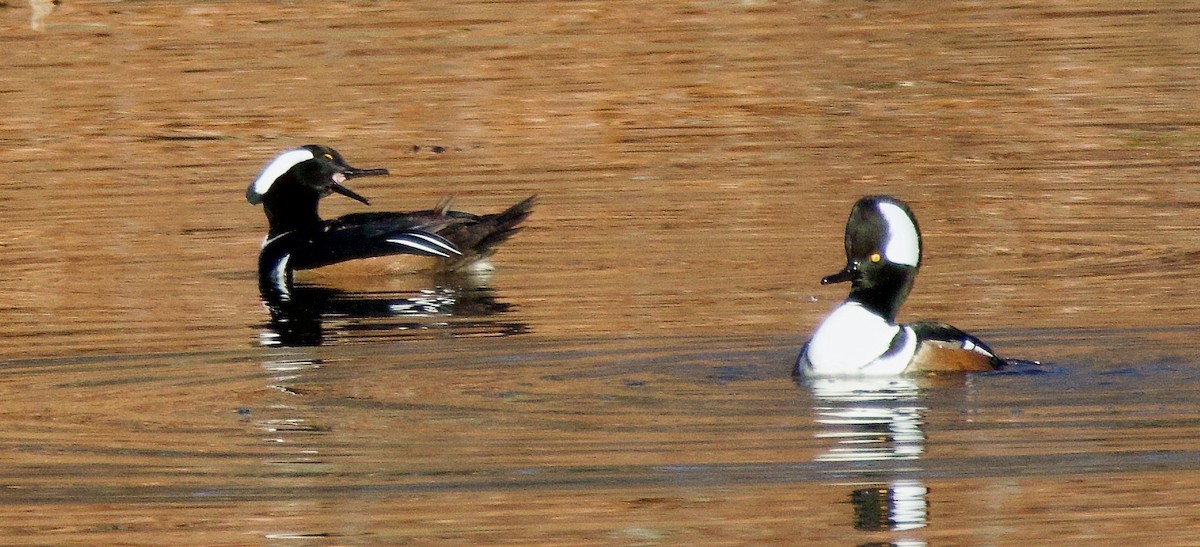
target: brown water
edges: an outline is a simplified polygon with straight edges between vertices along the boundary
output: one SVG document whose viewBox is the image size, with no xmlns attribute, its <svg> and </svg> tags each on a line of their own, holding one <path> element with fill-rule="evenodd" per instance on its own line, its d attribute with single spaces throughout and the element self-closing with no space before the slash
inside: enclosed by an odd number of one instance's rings
<svg viewBox="0 0 1200 547">
<path fill-rule="evenodd" d="M 327 545 L 411 543 L 628 544 L 1030 545 L 1044 543 L 1192 545 L 1200 535 L 1200 339 L 1200 233 L 1194 208 L 1200 201 L 1200 10 L 1188 2 L 411 2 L 405 3 L 66 2 L 43 17 L 20 2 L 0 6 L 0 216 L 0 321 L 0 463 L 0 544 Z M 273 323 L 258 298 L 253 261 L 266 220 L 242 198 L 245 187 L 274 154 L 310 142 L 333 145 L 357 166 L 391 168 L 393 177 L 357 183 L 377 211 L 425 208 L 451 193 L 461 209 L 490 213 L 536 192 L 542 199 L 527 228 L 496 256 L 494 275 L 473 285 L 419 274 L 329 281 L 308 290 L 321 312 L 284 325 Z M 911 203 L 923 226 L 926 262 L 903 318 L 940 318 L 980 335 L 1005 356 L 1042 360 L 1047 366 L 935 383 L 796 385 L 787 372 L 806 335 L 846 288 L 816 283 L 842 266 L 841 230 L 852 201 L 868 193 L 892 193 Z M 333 196 L 322 211 L 327 217 L 364 208 Z"/>
</svg>

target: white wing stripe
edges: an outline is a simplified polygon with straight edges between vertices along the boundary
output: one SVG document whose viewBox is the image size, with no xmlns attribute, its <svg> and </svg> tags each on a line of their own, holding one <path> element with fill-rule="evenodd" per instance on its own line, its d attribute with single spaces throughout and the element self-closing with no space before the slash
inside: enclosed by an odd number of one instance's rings
<svg viewBox="0 0 1200 547">
<path fill-rule="evenodd" d="M 449 254 L 431 246 L 427 246 L 408 239 L 387 239 L 386 242 L 408 247 L 433 255 L 448 258 Z"/>
<path fill-rule="evenodd" d="M 421 233 L 410 233 L 409 236 L 419 238 L 428 242 L 446 251 L 455 255 L 462 255 L 459 251 L 451 245 L 447 245 L 442 238 L 433 237 L 429 235 Z"/>
</svg>

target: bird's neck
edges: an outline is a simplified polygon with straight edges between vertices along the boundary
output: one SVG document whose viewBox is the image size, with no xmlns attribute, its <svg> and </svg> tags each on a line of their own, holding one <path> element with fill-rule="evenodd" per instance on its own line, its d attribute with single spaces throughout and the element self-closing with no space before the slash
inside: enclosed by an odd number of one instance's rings
<svg viewBox="0 0 1200 547">
<path fill-rule="evenodd" d="M 321 196 L 314 189 L 298 184 L 289 184 L 278 188 L 270 194 L 264 196 L 262 203 L 270 225 L 269 235 L 275 235 L 289 231 L 317 227 L 321 222 L 318 212 L 318 205 Z"/>
<path fill-rule="evenodd" d="M 857 302 L 883 316 L 890 323 L 894 323 L 899 310 L 911 290 L 917 269 L 907 266 L 890 265 L 881 269 L 871 276 L 870 280 L 859 280 L 855 281 L 847 300 Z"/>
</svg>

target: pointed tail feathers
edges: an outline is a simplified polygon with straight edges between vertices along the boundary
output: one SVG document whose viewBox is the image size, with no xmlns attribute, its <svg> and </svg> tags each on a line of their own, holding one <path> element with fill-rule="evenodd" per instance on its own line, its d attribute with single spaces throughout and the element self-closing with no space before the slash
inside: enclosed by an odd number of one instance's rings
<svg viewBox="0 0 1200 547">
<path fill-rule="evenodd" d="M 475 251 L 482 256 L 486 257 L 495 252 L 495 248 L 521 229 L 520 224 L 529 217 L 538 197 L 534 195 L 512 206 L 499 214 L 485 216 L 482 222 L 490 226 L 488 232 L 473 246 Z"/>
<path fill-rule="evenodd" d="M 478 216 L 467 213 L 445 210 L 444 217 L 453 221 L 450 225 L 438 230 L 438 233 L 455 244 L 463 253 L 461 257 L 453 257 L 440 265 L 439 269 L 445 271 L 459 271 L 486 265 L 485 259 L 494 254 L 498 246 L 522 228 L 520 224 L 528 218 L 532 211 L 537 199 L 536 194 L 510 207 L 501 213 Z"/>
</svg>

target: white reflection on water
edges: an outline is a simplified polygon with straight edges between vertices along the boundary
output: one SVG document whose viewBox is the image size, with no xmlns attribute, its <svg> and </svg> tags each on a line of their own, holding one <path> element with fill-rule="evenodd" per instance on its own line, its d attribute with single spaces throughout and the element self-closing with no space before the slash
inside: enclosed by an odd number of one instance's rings
<svg viewBox="0 0 1200 547">
<path fill-rule="evenodd" d="M 847 462 L 918 460 L 924 452 L 925 437 L 922 427 L 924 414 L 927 410 L 920 398 L 919 385 L 912 379 L 891 377 L 887 378 L 831 378 L 813 379 L 807 382 L 814 395 L 814 408 L 817 423 L 821 425 L 815 437 L 837 441 L 828 451 L 817 456 L 816 461 Z M 920 480 L 899 477 L 886 483 L 856 489 L 851 492 L 851 501 L 854 508 L 854 528 L 861 530 L 907 531 L 926 527 L 928 511 L 927 489 Z M 905 539 L 903 545 L 926 545 L 923 541 Z"/>
<path fill-rule="evenodd" d="M 896 459 L 905 460 L 918 458 L 924 451 L 924 434 L 921 428 L 922 416 L 926 409 L 918 399 L 918 386 L 909 378 L 823 378 L 811 380 L 810 386 L 815 396 L 816 422 L 822 425 L 816 436 L 822 439 L 834 439 L 838 442 L 826 452 L 817 457 L 817 461 L 866 461 Z"/>
</svg>

